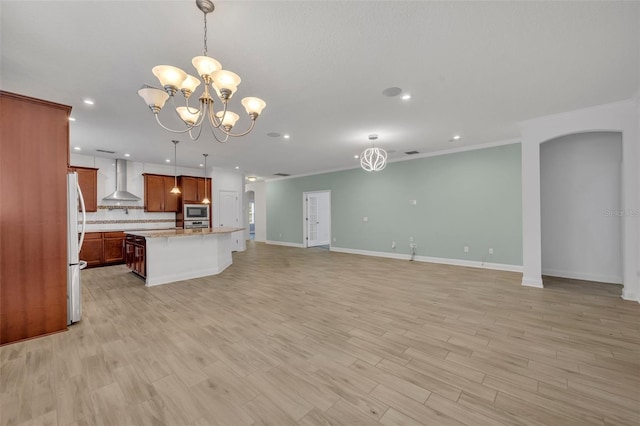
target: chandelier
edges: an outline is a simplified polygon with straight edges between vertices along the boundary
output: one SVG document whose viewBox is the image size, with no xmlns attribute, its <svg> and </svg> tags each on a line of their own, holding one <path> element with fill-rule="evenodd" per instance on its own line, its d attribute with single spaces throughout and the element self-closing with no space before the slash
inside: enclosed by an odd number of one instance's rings
<svg viewBox="0 0 640 426">
<path fill-rule="evenodd" d="M 238 75 L 230 71 L 222 69 L 222 65 L 216 60 L 207 56 L 207 14 L 213 12 L 214 4 L 209 0 L 196 0 L 197 7 L 204 13 L 204 55 L 194 57 L 192 63 L 204 84 L 204 92 L 200 95 L 198 106 L 189 106 L 189 100 L 192 94 L 201 83 L 200 79 L 188 74 L 180 68 L 168 65 L 158 65 L 152 69 L 153 74 L 157 77 L 163 89 L 156 88 L 145 84 L 138 92 L 153 113 L 158 124 L 167 131 L 175 133 L 188 133 L 191 140 L 196 140 L 200 137 L 204 121 L 208 121 L 213 135 L 216 140 L 223 143 L 227 141 L 229 137 L 238 137 L 246 135 L 253 130 L 255 122 L 267 104 L 262 99 L 254 97 L 245 97 L 240 101 L 252 122 L 246 131 L 232 134 L 232 130 L 239 119 L 239 115 L 227 109 L 228 103 L 234 95 L 241 80 Z M 168 128 L 160 122 L 159 114 L 169 97 L 176 113 L 186 128 L 176 130 Z M 184 105 L 176 106 L 175 96 L 178 91 L 182 93 L 184 100 Z M 221 104 L 218 111 L 213 110 L 215 101 L 212 92 Z M 220 133 L 220 138 L 216 133 Z"/>
<path fill-rule="evenodd" d="M 373 142 L 378 139 L 378 135 L 372 134 L 368 138 L 372 143 L 372 147 L 366 149 L 360 156 L 360 162 L 361 166 L 364 170 L 369 172 L 374 171 L 381 171 L 386 167 L 387 153 L 384 149 L 375 147 Z"/>
</svg>

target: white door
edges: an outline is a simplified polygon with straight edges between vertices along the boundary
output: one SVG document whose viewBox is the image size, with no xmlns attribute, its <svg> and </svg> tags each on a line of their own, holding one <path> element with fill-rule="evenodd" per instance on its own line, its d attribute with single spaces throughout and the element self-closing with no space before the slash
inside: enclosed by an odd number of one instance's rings
<svg viewBox="0 0 640 426">
<path fill-rule="evenodd" d="M 314 192 L 304 193 L 305 231 L 305 242 L 307 247 L 311 247 L 330 244 L 330 191 L 322 191 L 320 192 Z"/>
<path fill-rule="evenodd" d="M 238 195 L 236 191 L 220 191 L 220 218 L 219 223 L 221 227 L 239 227 Z M 232 233 L 232 251 L 238 251 L 239 247 L 238 235 L 242 233 L 242 231 Z"/>
<path fill-rule="evenodd" d="M 319 245 L 318 234 L 318 197 L 315 195 L 308 195 L 307 200 L 307 247 L 313 247 Z"/>
</svg>

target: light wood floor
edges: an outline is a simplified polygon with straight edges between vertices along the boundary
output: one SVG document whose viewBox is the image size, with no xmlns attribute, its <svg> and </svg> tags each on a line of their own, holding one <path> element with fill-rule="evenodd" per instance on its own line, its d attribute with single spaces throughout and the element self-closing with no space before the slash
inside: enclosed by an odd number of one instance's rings
<svg viewBox="0 0 640 426">
<path fill-rule="evenodd" d="M 394 425 L 590 425 L 640 425 L 640 304 L 621 300 L 618 286 L 549 278 L 545 290 L 521 287 L 519 274 L 334 253 L 323 250 L 270 246 L 252 242 L 246 252 L 234 254 L 234 264 L 219 276 L 147 288 L 122 265 L 83 271 L 84 319 L 67 332 L 1 348 L 1 425 L 43 424 L 74 425 L 348 425 L 371 424 Z"/>
</svg>

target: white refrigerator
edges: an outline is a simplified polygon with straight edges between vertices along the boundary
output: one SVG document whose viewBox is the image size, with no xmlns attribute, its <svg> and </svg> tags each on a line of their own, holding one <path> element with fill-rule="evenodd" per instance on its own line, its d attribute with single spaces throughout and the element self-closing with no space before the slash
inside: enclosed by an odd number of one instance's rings
<svg viewBox="0 0 640 426">
<path fill-rule="evenodd" d="M 81 288 L 80 271 L 86 267 L 87 263 L 79 259 L 79 254 L 84 240 L 86 223 L 86 214 L 84 201 L 81 190 L 78 183 L 78 176 L 76 172 L 68 173 L 68 184 L 67 188 L 68 202 L 67 210 L 68 224 L 68 245 L 68 277 L 67 281 L 68 295 L 67 324 L 69 325 L 80 320 L 82 315 L 81 300 Z"/>
</svg>

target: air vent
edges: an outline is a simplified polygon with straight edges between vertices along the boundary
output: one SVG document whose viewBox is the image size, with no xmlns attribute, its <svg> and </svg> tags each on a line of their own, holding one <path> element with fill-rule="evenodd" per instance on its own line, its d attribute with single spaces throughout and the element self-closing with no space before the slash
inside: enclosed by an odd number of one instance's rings
<svg viewBox="0 0 640 426">
<path fill-rule="evenodd" d="M 98 152 L 110 154 L 114 154 L 117 152 L 103 149 L 96 149 L 96 152 Z"/>
<path fill-rule="evenodd" d="M 276 173 L 273 175 L 278 176 L 285 177 L 290 176 L 292 175 L 285 173 Z"/>
<path fill-rule="evenodd" d="M 414 151 L 408 151 L 404 153 L 407 155 L 414 155 L 419 153 L 418 151 L 412 150 Z"/>
</svg>

